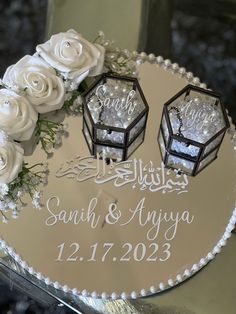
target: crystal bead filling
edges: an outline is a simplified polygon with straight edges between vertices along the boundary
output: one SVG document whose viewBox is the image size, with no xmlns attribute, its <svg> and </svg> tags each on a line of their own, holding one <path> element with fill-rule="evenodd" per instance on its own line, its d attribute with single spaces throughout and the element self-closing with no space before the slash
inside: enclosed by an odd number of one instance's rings
<svg viewBox="0 0 236 314">
<path fill-rule="evenodd" d="M 121 81 L 117 79 L 107 79 L 106 83 L 98 86 L 95 90 L 95 94 L 89 95 L 87 98 L 88 107 L 94 122 L 95 123 L 108 126 L 112 126 L 126 129 L 138 116 L 143 110 L 145 108 L 142 99 L 140 99 L 140 95 L 133 88 L 133 84 L 129 82 L 125 81 Z"/>
<path fill-rule="evenodd" d="M 210 153 L 207 157 L 202 160 L 199 165 L 199 170 L 200 170 L 204 167 L 210 163 L 217 157 L 217 153 L 218 149 L 215 149 L 214 151 Z"/>
<path fill-rule="evenodd" d="M 174 139 L 172 142 L 171 146 L 171 150 L 172 150 L 178 153 L 183 153 L 191 156 L 194 157 L 198 156 L 200 149 L 199 147 L 189 144 L 188 147 L 185 143 Z"/>
<path fill-rule="evenodd" d="M 167 102 L 164 106 L 161 122 L 160 132 L 158 137 L 162 158 L 166 166 L 180 170 L 191 175 L 196 175 L 202 169 L 217 157 L 217 153 L 229 124 L 226 112 L 221 100 L 220 96 L 211 91 L 206 90 L 192 85 L 188 85 Z"/>
<path fill-rule="evenodd" d="M 207 155 L 210 151 L 220 144 L 224 136 L 224 134 L 221 135 L 215 138 L 215 140 L 214 140 L 208 145 L 204 151 L 204 155 Z"/>
<path fill-rule="evenodd" d="M 214 97 L 209 97 L 206 95 L 202 95 L 198 92 L 192 92 L 182 100 L 176 101 L 168 106 L 170 121 L 172 129 L 174 134 L 180 133 L 184 137 L 200 143 L 205 143 L 222 129 L 226 126 L 222 111 L 217 99 Z M 180 128 L 180 118 L 182 122 L 182 126 Z"/>
<path fill-rule="evenodd" d="M 100 145 L 96 145 L 96 154 L 101 158 L 105 157 L 106 158 L 110 158 L 108 159 L 115 160 L 116 162 L 120 162 L 121 161 L 123 157 L 123 153 L 122 149 L 111 147 Z"/>
<path fill-rule="evenodd" d="M 120 132 L 113 131 L 112 133 L 106 131 L 108 130 L 98 129 L 96 135 L 97 133 L 97 139 L 100 141 L 105 141 L 115 144 L 113 143 L 117 143 L 121 144 L 124 143 L 124 133 Z"/>
<path fill-rule="evenodd" d="M 181 158 L 174 156 L 170 154 L 168 157 L 167 161 L 167 165 L 170 167 L 177 169 L 181 169 L 183 171 L 188 174 L 191 174 L 193 170 L 194 166 L 194 162 L 188 161 L 190 160 L 185 160 Z"/>
<path fill-rule="evenodd" d="M 137 137 L 136 138 L 129 147 L 128 150 L 127 157 L 129 157 L 136 149 L 142 142 L 144 138 L 144 131 Z"/>
<path fill-rule="evenodd" d="M 146 121 L 146 116 L 143 116 L 138 123 L 134 125 L 134 127 L 130 130 L 129 137 L 129 142 L 132 141 L 133 138 L 138 134 L 140 130 L 144 128 Z"/>
<path fill-rule="evenodd" d="M 91 153 L 95 156 L 103 157 L 112 159 L 113 161 L 124 160 L 143 142 L 148 113 L 148 106 L 140 86 L 137 79 L 128 77 L 113 76 L 109 74 L 105 74 L 98 78 L 95 82 L 85 93 L 83 98 L 84 110 L 84 124 L 86 128 L 82 129 Z M 89 136 L 92 140 L 92 150 L 90 144 L 87 138 Z"/>
</svg>

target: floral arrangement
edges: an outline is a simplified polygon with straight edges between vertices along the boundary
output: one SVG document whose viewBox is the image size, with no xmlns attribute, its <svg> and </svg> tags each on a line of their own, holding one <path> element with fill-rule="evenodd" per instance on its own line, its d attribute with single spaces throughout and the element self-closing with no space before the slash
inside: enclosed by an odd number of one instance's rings
<svg viewBox="0 0 236 314">
<path fill-rule="evenodd" d="M 62 136 L 66 134 L 66 128 L 63 124 L 50 120 L 50 113 L 59 110 L 63 110 L 68 114 L 80 114 L 82 104 L 80 95 L 83 90 L 83 83 L 86 78 L 95 76 L 107 71 L 111 71 L 117 74 L 135 76 L 136 70 L 134 56 L 127 51 L 116 48 L 113 42 L 106 40 L 104 35 L 101 31 L 93 43 L 89 42 L 73 29 L 66 32 L 54 35 L 46 42 L 37 46 L 35 55 L 26 55 L 15 64 L 8 67 L 0 83 L 0 211 L 4 223 L 9 219 L 7 213 L 11 211 L 13 219 L 17 217 L 19 212 L 25 204 L 22 198 L 26 193 L 31 196 L 33 206 L 41 209 L 41 192 L 37 190 L 39 185 L 47 183 L 48 168 L 46 163 L 42 163 L 31 166 L 24 162 L 24 143 L 35 137 L 49 157 L 52 153 L 52 149 L 61 143 Z"/>
</svg>

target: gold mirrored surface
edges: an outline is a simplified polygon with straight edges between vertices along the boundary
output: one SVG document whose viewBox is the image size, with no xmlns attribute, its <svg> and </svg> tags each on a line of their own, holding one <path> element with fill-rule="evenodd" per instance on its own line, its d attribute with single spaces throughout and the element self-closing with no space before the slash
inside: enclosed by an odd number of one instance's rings
<svg viewBox="0 0 236 314">
<path fill-rule="evenodd" d="M 126 163 L 107 165 L 101 161 L 91 158 L 82 131 L 82 117 L 66 117 L 65 121 L 69 126 L 69 137 L 63 140 L 63 146 L 54 152 L 53 158 L 49 160 L 50 175 L 48 184 L 44 190 L 44 209 L 37 210 L 29 206 L 22 212 L 17 220 L 11 220 L 8 225 L 1 225 L 1 235 L 31 267 L 52 280 L 79 290 L 95 291 L 99 294 L 105 291 L 109 294 L 145 290 L 162 282 L 166 284 L 169 278 L 175 278 L 207 255 L 221 238 L 231 216 L 235 200 L 235 156 L 230 138 L 226 135 L 217 159 L 196 177 L 176 177 L 174 173 L 162 168 L 157 138 L 162 110 L 162 105 L 188 83 L 155 65 L 145 64 L 139 67 L 140 84 L 149 105 L 149 115 L 144 141 Z M 45 153 L 38 146 L 33 155 L 27 159 L 32 164 L 46 159 Z M 116 175 L 122 171 L 126 171 L 126 177 Z"/>
</svg>

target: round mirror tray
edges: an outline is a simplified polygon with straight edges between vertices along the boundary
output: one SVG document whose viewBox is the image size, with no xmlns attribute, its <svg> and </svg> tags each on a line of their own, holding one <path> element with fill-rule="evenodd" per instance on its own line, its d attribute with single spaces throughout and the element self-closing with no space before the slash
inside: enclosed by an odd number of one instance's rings
<svg viewBox="0 0 236 314">
<path fill-rule="evenodd" d="M 26 270 L 48 284 L 65 291 L 94 297 L 113 298 L 139 297 L 159 292 L 176 285 L 193 275 L 210 261 L 219 252 L 229 236 L 234 224 L 235 218 L 234 214 L 236 173 L 234 148 L 228 133 L 224 137 L 217 159 L 195 177 L 179 174 L 172 170 L 165 168 L 162 162 L 157 138 L 164 104 L 188 83 L 186 79 L 168 71 L 157 65 L 146 62 L 138 67 L 140 85 L 149 106 L 149 110 L 144 140 L 126 161 L 107 163 L 105 159 L 100 160 L 92 157 L 82 131 L 83 116 L 65 116 L 63 123 L 67 123 L 69 136 L 63 139 L 62 146 L 55 150 L 52 158 L 48 159 L 49 169 L 48 183 L 43 189 L 43 206 L 41 210 L 33 208 L 30 201 L 16 220 L 11 219 L 7 224 L 1 224 L 0 231 L 3 246 Z M 31 156 L 25 158 L 31 164 L 46 160 L 46 155 L 39 144 Z"/>
</svg>

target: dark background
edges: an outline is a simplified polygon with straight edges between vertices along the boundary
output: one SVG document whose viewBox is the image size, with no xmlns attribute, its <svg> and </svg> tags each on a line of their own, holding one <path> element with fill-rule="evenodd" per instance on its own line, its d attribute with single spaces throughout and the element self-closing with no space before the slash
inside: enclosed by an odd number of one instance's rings
<svg viewBox="0 0 236 314">
<path fill-rule="evenodd" d="M 212 89 L 222 94 L 225 104 L 236 123 L 236 4 L 235 0 L 222 1 L 184 0 L 144 0 L 142 13 L 143 25 L 139 45 L 141 50 L 168 58 L 191 71 Z M 36 44 L 44 41 L 47 9 L 47 0 L 0 0 L 0 78 L 8 66 L 14 63 L 26 54 L 33 54 Z M 29 297 L 29 292 L 23 291 L 19 288 L 9 284 L 5 277 L 0 276 L 0 313 L 70 313 L 63 308 L 54 307 Z"/>
</svg>

